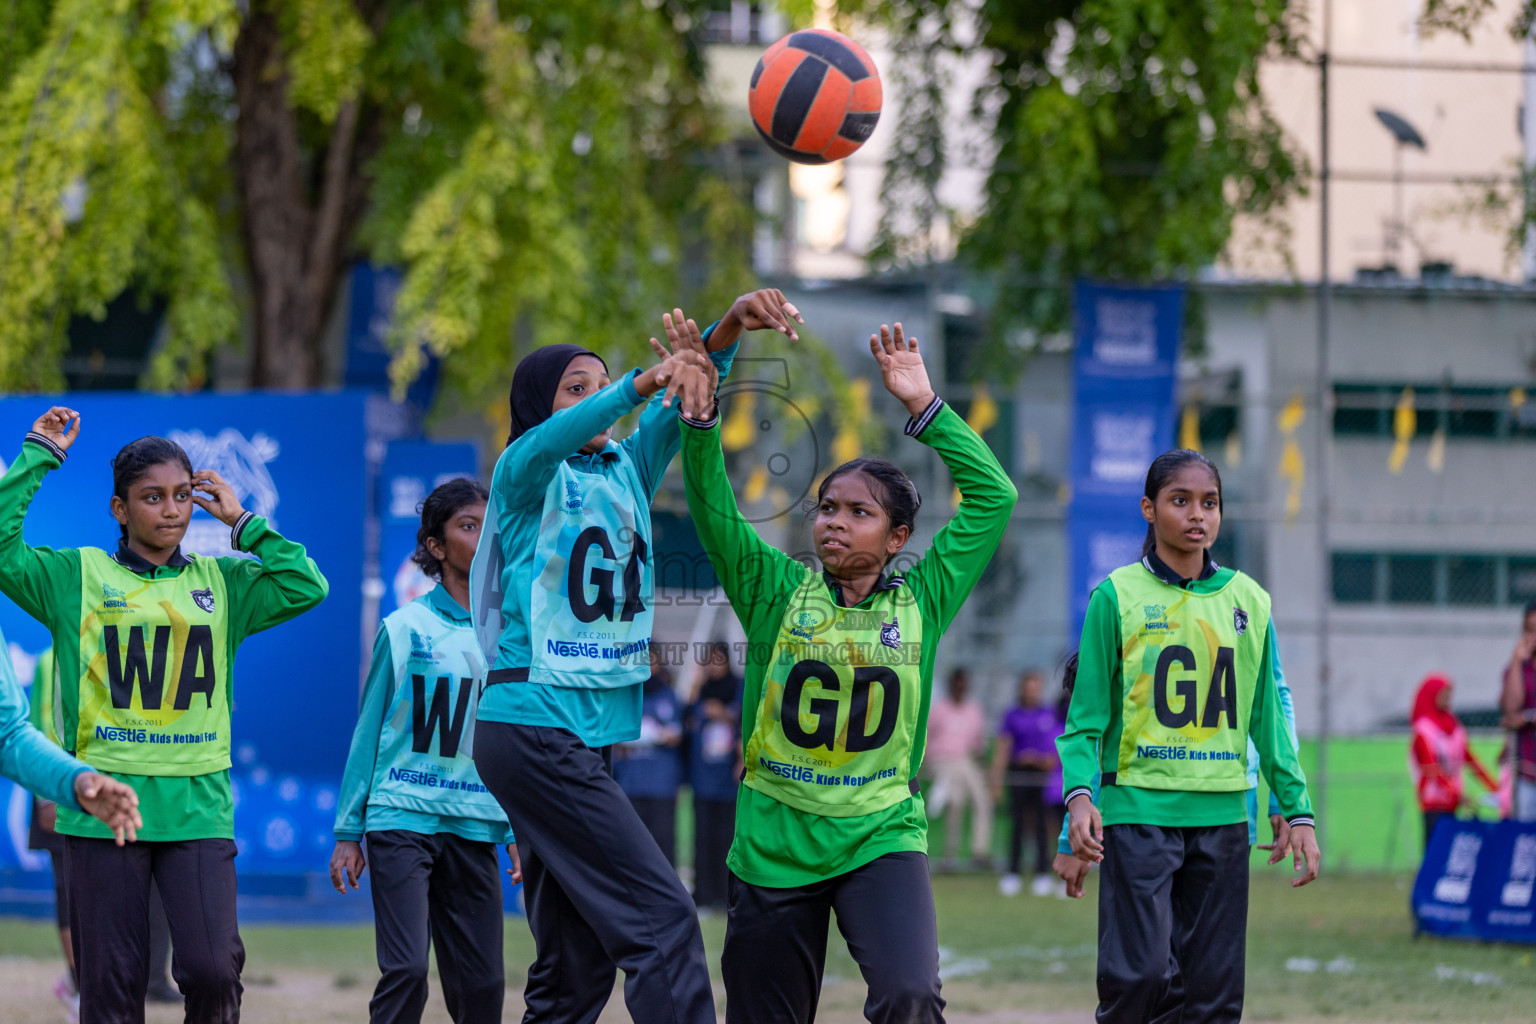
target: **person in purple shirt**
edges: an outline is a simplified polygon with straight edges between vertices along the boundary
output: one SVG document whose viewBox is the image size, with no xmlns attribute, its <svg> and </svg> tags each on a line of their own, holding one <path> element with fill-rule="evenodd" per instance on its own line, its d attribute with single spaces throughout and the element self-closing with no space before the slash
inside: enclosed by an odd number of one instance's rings
<svg viewBox="0 0 1536 1024">
<path fill-rule="evenodd" d="M 1064 731 L 1064 718 L 1060 709 L 1043 704 L 1044 679 L 1041 671 L 1030 669 L 1019 678 L 1018 705 L 1008 711 L 1001 722 L 992 769 L 993 802 L 997 802 L 1006 783 L 1011 827 L 1008 868 L 1000 882 L 1000 891 L 1007 896 L 1017 895 L 1022 889 L 1021 869 L 1026 823 L 1033 835 L 1036 856 L 1035 875 L 1031 888 L 1035 895 L 1049 895 L 1057 885 L 1051 871 L 1052 843 L 1062 817 L 1062 772 L 1054 741 Z"/>
</svg>

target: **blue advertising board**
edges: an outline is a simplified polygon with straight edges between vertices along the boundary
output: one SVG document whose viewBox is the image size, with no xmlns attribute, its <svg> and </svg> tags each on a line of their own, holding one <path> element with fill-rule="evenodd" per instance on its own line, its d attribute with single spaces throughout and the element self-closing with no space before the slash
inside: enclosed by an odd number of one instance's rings
<svg viewBox="0 0 1536 1024">
<path fill-rule="evenodd" d="M 458 477 L 478 478 L 478 446 L 469 442 L 446 442 L 399 440 L 389 442 L 377 479 L 376 507 L 380 525 L 379 564 L 383 587 L 377 612 L 380 619 L 432 589 L 433 585 L 411 558 L 417 547 L 421 503 L 437 485 Z"/>
<path fill-rule="evenodd" d="M 1444 817 L 1429 841 L 1412 893 L 1412 908 L 1417 931 L 1456 938 L 1536 944 L 1536 823 L 1510 821 L 1488 822 Z"/>
<path fill-rule="evenodd" d="M 107 509 L 112 490 L 111 458 L 124 443 L 147 434 L 165 435 L 183 445 L 196 468 L 214 468 L 232 485 L 246 508 L 267 517 L 284 536 L 304 544 L 330 583 L 330 595 L 320 607 L 245 641 L 235 663 L 232 770 L 237 801 L 236 832 L 241 873 L 322 871 L 330 854 L 336 789 L 356 715 L 363 642 L 361 615 L 364 521 L 369 512 L 364 460 L 364 394 L 345 391 L 325 394 L 256 394 L 168 397 L 104 392 L 0 398 L 0 440 L 0 460 L 10 463 L 35 418 L 53 402 L 64 402 L 81 412 L 81 430 L 65 465 L 46 476 L 25 519 L 24 538 L 33 546 L 115 548 L 120 534 Z M 51 641 L 46 629 L 10 602 L 0 598 L 0 621 L 23 683 L 30 682 L 32 661 Z M 25 829 L 11 820 L 28 801 L 5 782 L 8 829 L 0 840 L 0 869 L 47 867 L 25 851 Z M 231 555 L 229 528 L 198 509 L 188 529 L 183 549 L 208 556 Z"/>
<path fill-rule="evenodd" d="M 1147 470 L 1154 457 L 1172 447 L 1174 432 L 1174 384 L 1182 330 L 1184 291 L 1179 287 L 1122 287 L 1079 281 L 1074 284 L 1074 410 L 1071 464 L 1071 502 L 1068 513 L 1070 607 L 1073 635 L 1080 631 L 1090 592 L 1111 570 L 1139 560 L 1147 527 L 1137 511 Z"/>
</svg>

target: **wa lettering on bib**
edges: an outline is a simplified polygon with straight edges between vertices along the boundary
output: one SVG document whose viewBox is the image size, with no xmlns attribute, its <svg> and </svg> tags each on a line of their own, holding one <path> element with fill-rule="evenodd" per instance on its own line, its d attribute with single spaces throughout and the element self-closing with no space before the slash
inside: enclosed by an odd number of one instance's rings
<svg viewBox="0 0 1536 1024">
<path fill-rule="evenodd" d="M 80 632 L 78 696 L 79 720 L 74 742 L 79 757 L 97 769 L 140 775 L 197 776 L 229 768 L 230 734 L 228 608 L 223 577 L 213 559 L 195 558 L 178 576 L 147 580 L 127 570 L 99 549 L 81 548 L 83 619 Z"/>
<path fill-rule="evenodd" d="M 852 817 L 878 812 L 909 798 L 912 754 L 921 700 L 922 623 L 916 599 L 905 585 L 877 592 L 873 600 L 853 610 L 835 604 L 820 574 L 809 570 L 788 603 L 766 674 L 754 727 L 744 752 L 746 785 L 790 807 L 829 817 Z"/>
<path fill-rule="evenodd" d="M 1247 789 L 1248 728 L 1270 621 L 1270 596 L 1245 574 L 1237 573 L 1217 592 L 1201 594 L 1164 584 L 1139 563 L 1117 569 L 1108 577 L 1116 592 L 1121 617 L 1123 698 L 1123 725 L 1115 783 L 1150 788 L 1217 792 Z"/>
<path fill-rule="evenodd" d="M 477 775 L 472 757 L 475 714 L 485 677 L 485 662 L 472 628 L 447 621 L 434 612 L 425 596 L 400 608 L 384 619 L 395 671 L 395 693 L 386 711 L 369 802 L 427 813 L 505 822 L 505 815 Z"/>
</svg>

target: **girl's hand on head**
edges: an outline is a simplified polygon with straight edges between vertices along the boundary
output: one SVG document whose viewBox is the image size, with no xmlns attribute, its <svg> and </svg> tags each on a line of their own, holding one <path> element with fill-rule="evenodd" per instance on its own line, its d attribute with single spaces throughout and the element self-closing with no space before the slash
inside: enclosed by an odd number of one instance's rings
<svg viewBox="0 0 1536 1024">
<path fill-rule="evenodd" d="M 346 894 L 348 882 L 355 891 L 366 867 L 365 859 L 361 845 L 358 841 L 338 840 L 335 846 L 329 866 L 330 880 L 338 893 Z"/>
<path fill-rule="evenodd" d="M 878 336 L 871 334 L 870 348 L 880 367 L 883 384 L 892 395 L 902 402 L 913 417 L 920 416 L 932 402 L 935 396 L 915 337 L 909 339 L 904 334 L 901 323 L 897 323 L 893 330 L 886 325 L 882 325 Z"/>
<path fill-rule="evenodd" d="M 74 778 L 74 791 L 82 809 L 101 820 L 111 828 L 116 844 L 120 846 L 137 840 L 137 829 L 142 827 L 142 820 L 138 811 L 138 795 L 132 788 L 121 782 L 96 772 L 82 772 Z"/>
<path fill-rule="evenodd" d="M 1101 813 L 1086 794 L 1079 794 L 1070 802 L 1068 837 L 1074 856 L 1085 862 L 1097 863 L 1103 861 L 1103 827 Z"/>
<path fill-rule="evenodd" d="M 1083 883 L 1091 869 L 1091 864 L 1072 855 L 1058 852 L 1053 860 L 1052 867 L 1055 872 L 1066 884 L 1067 895 L 1071 898 L 1080 899 L 1084 894 Z"/>
<path fill-rule="evenodd" d="M 195 490 L 206 493 L 210 497 L 204 497 L 194 492 L 192 498 L 193 502 L 231 528 L 245 511 L 231 486 L 225 482 L 219 474 L 212 470 L 200 470 L 194 474 L 192 482 Z"/>
<path fill-rule="evenodd" d="M 1293 867 L 1300 877 L 1293 878 L 1292 887 L 1301 887 L 1316 879 L 1319 873 L 1321 853 L 1316 840 L 1314 825 L 1298 824 L 1290 828 L 1289 848 L 1293 856 Z"/>
<path fill-rule="evenodd" d="M 61 406 L 53 406 L 33 423 L 32 431 L 45 436 L 62 450 L 67 451 L 71 446 L 78 435 L 80 427 L 80 413 L 70 408 Z"/>
<path fill-rule="evenodd" d="M 731 331 L 731 341 L 743 330 L 749 331 L 771 329 L 785 335 L 791 340 L 798 340 L 796 324 L 804 325 L 804 319 L 796 308 L 779 289 L 765 288 L 741 296 L 735 301 L 717 329 L 726 328 Z"/>
</svg>

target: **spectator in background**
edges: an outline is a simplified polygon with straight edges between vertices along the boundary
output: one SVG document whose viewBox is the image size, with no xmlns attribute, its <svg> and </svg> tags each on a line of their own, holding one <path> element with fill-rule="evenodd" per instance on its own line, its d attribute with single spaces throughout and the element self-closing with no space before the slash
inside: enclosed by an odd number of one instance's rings
<svg viewBox="0 0 1536 1024">
<path fill-rule="evenodd" d="M 969 678 L 966 669 L 958 668 L 950 673 L 947 696 L 933 701 L 929 714 L 924 769 L 934 783 L 928 805 L 933 816 L 949 811 L 946 821 L 946 855 L 941 865 L 952 867 L 957 861 L 963 813 L 967 803 L 972 807 L 971 850 L 973 862 L 980 869 L 991 869 L 990 851 L 992 806 L 986 780 L 976 758 L 984 752 L 986 729 L 983 711 L 979 703 L 969 698 Z"/>
<path fill-rule="evenodd" d="M 640 734 L 638 740 L 617 745 L 614 766 L 615 778 L 669 862 L 676 867 L 676 796 L 682 780 L 682 704 L 673 689 L 671 676 L 654 642 L 650 649 L 651 676 L 644 682 Z"/>
<path fill-rule="evenodd" d="M 1464 768 L 1470 766 L 1489 792 L 1497 791 L 1497 783 L 1489 776 L 1468 747 L 1466 731 L 1452 710 L 1453 683 L 1445 676 L 1437 673 L 1426 676 L 1416 694 L 1412 716 L 1413 738 L 1411 744 L 1410 764 L 1424 821 L 1424 840 L 1426 849 L 1440 819 L 1453 814 L 1465 802 L 1462 776 Z"/>
<path fill-rule="evenodd" d="M 688 709 L 689 775 L 695 817 L 694 902 L 700 909 L 725 910 L 727 899 L 727 859 L 735 828 L 735 807 L 741 760 L 740 722 L 744 680 L 732 670 L 728 643 L 714 642 L 708 645 L 703 672 Z"/>
<path fill-rule="evenodd" d="M 1536 601 L 1524 608 L 1522 631 L 1505 672 L 1501 703 L 1502 725 L 1513 732 L 1514 785 L 1513 802 L 1513 817 L 1521 821 L 1536 821 L 1536 660 Z"/>
<path fill-rule="evenodd" d="M 1054 740 L 1064 732 L 1065 706 L 1051 708 L 1043 703 L 1044 678 L 1040 670 L 1029 669 L 1019 678 L 1018 705 L 1008 711 L 1002 721 L 993 755 L 991 795 L 996 802 L 1007 785 L 1011 829 L 1007 870 L 1000 882 L 1000 892 L 1009 897 L 1021 892 L 1022 852 L 1026 831 L 1032 837 L 1035 853 L 1035 875 L 1031 890 L 1037 895 L 1049 895 L 1057 886 L 1051 870 L 1052 842 L 1060 828 L 1065 809 L 1062 803 L 1062 772 Z"/>
</svg>

